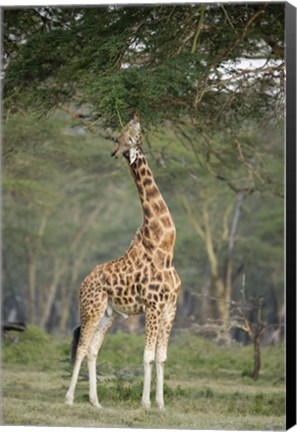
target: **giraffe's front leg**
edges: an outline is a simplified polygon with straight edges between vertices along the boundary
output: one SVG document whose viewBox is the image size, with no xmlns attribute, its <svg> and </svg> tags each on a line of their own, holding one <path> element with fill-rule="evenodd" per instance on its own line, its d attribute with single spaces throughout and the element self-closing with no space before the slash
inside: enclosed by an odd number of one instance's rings
<svg viewBox="0 0 297 432">
<path fill-rule="evenodd" d="M 157 338 L 159 322 L 160 322 L 160 313 L 154 310 L 147 308 L 145 317 L 146 325 L 145 349 L 144 352 L 144 379 L 142 399 L 142 404 L 144 408 L 150 408 L 150 396 L 151 382 L 152 364 L 155 359 L 155 353 Z"/>
<path fill-rule="evenodd" d="M 156 397 L 156 401 L 159 408 L 159 409 L 163 410 L 165 409 L 163 392 L 164 386 L 164 364 L 167 358 L 166 349 L 163 351 L 160 356 L 160 351 L 156 360 L 156 368 L 157 380 Z"/>
<path fill-rule="evenodd" d="M 152 364 L 155 359 L 155 350 L 145 348 L 144 355 L 144 380 L 143 389 L 142 400 L 142 404 L 144 408 L 150 408 L 150 396 L 151 382 Z"/>
<path fill-rule="evenodd" d="M 161 410 L 165 409 L 163 392 L 164 394 L 164 364 L 167 358 L 167 349 L 169 337 L 172 325 L 176 310 L 176 304 L 171 304 L 166 307 L 163 313 L 159 328 L 157 340 L 156 353 L 156 371 L 157 375 L 156 392 L 156 401 L 158 406 Z"/>
</svg>

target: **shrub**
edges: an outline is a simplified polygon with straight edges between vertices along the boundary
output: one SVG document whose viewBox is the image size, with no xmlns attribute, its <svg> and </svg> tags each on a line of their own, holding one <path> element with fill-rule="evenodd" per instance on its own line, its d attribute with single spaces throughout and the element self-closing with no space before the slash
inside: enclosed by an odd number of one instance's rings
<svg viewBox="0 0 297 432">
<path fill-rule="evenodd" d="M 58 362 L 61 355 L 61 349 L 57 342 L 49 335 L 39 328 L 33 325 L 29 325 L 23 333 L 10 332 L 10 338 L 5 340 L 3 346 L 4 348 L 2 358 L 4 365 L 12 364 L 29 367 L 33 369 L 46 370 L 52 368 Z"/>
</svg>

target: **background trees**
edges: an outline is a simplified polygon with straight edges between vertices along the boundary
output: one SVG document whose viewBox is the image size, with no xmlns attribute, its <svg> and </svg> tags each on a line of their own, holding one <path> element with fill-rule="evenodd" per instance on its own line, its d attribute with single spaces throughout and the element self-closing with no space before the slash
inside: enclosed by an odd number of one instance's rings
<svg viewBox="0 0 297 432">
<path fill-rule="evenodd" d="M 140 113 L 145 137 L 145 149 L 156 178 L 172 210 L 177 227 L 176 264 L 184 282 L 177 324 L 186 325 L 192 320 L 202 322 L 212 318 L 229 321 L 231 300 L 239 300 L 242 274 L 246 273 L 247 289 L 251 295 L 263 294 L 266 319 L 275 324 L 283 302 L 283 106 L 284 90 L 284 4 L 193 4 L 131 7 L 109 6 L 94 8 L 61 8 L 9 9 L 4 11 L 4 55 L 5 59 L 3 177 L 4 192 L 3 215 L 5 305 L 10 297 L 20 298 L 20 312 L 29 320 L 49 329 L 58 328 L 65 332 L 76 320 L 76 293 L 79 282 L 95 264 L 118 256 L 127 248 L 142 217 L 134 188 L 122 161 L 114 162 L 108 157 L 113 143 L 103 138 L 114 133 L 135 109 Z"/>
</svg>

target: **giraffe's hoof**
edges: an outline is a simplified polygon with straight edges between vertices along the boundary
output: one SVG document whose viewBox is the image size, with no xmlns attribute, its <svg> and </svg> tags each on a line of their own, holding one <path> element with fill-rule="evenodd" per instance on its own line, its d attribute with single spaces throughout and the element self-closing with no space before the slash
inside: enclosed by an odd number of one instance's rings
<svg viewBox="0 0 297 432">
<path fill-rule="evenodd" d="M 142 407 L 145 409 L 150 409 L 151 407 L 150 401 L 148 401 L 142 400 Z"/>
<path fill-rule="evenodd" d="M 161 411 L 164 411 L 165 409 L 164 401 L 162 400 L 157 400 L 156 398 L 156 402 L 158 407 Z"/>
<path fill-rule="evenodd" d="M 95 401 L 90 400 L 91 405 L 96 408 L 99 409 L 103 408 L 102 407 L 99 402 L 95 400 Z"/>
<path fill-rule="evenodd" d="M 71 396 L 66 395 L 65 401 L 65 405 L 66 404 L 70 406 L 74 405 L 73 404 L 73 397 Z"/>
</svg>

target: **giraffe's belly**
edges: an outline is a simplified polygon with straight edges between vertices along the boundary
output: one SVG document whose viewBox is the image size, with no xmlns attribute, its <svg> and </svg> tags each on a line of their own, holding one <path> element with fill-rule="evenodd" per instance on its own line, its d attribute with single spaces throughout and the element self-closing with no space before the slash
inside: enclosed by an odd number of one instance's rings
<svg viewBox="0 0 297 432">
<path fill-rule="evenodd" d="M 125 317 L 132 315 L 140 314 L 144 313 L 145 308 L 143 303 L 137 298 L 127 297 L 123 297 L 121 298 L 109 298 L 108 301 L 109 306 L 116 312 Z"/>
</svg>

